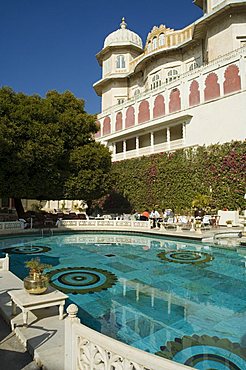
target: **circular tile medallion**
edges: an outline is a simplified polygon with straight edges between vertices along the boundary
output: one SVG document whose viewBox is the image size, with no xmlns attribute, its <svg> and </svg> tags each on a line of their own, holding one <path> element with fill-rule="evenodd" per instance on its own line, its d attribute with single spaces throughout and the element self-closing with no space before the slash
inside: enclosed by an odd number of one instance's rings
<svg viewBox="0 0 246 370">
<path fill-rule="evenodd" d="M 210 369 L 233 370 L 239 370 L 246 369 L 246 353 L 245 348 L 242 348 L 239 343 L 233 343 L 227 339 L 221 339 L 217 337 L 212 337 L 205 335 L 202 336 L 195 335 L 191 336 L 185 336 L 181 338 L 177 338 L 173 341 L 167 342 L 166 346 L 161 347 L 161 350 L 155 354 L 183 364 L 200 369 Z"/>
<path fill-rule="evenodd" d="M 160 259 L 171 262 L 187 264 L 197 264 L 202 263 L 209 262 L 214 259 L 213 258 L 210 254 L 202 252 L 192 251 L 187 250 L 184 250 L 180 251 L 174 251 L 162 252 L 157 255 Z"/>
<path fill-rule="evenodd" d="M 105 290 L 113 286 L 117 282 L 117 277 L 112 273 L 106 270 L 88 267 L 69 267 L 67 268 L 57 269 L 52 271 L 48 273 L 51 285 L 57 289 L 66 293 L 81 294 L 98 292 L 102 290 Z"/>
<path fill-rule="evenodd" d="M 27 246 L 17 246 L 4 249 L 2 251 L 6 253 L 13 254 L 32 254 L 43 253 L 47 252 L 51 250 L 51 248 L 45 246 L 41 246 L 29 245 Z"/>
</svg>

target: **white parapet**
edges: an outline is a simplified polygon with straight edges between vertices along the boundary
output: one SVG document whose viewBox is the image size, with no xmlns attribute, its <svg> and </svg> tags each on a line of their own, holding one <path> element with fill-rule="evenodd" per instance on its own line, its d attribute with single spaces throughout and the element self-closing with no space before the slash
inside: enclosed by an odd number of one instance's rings
<svg viewBox="0 0 246 370">
<path fill-rule="evenodd" d="M 4 258 L 0 258 L 0 270 L 9 271 L 9 257 L 7 253 L 6 256 Z"/>
<path fill-rule="evenodd" d="M 98 220 L 94 219 L 96 220 L 62 220 L 58 223 L 58 227 L 63 227 L 73 229 L 82 229 L 86 227 L 108 227 L 112 228 L 116 227 L 117 229 L 126 228 L 126 227 L 136 229 L 150 229 L 150 221 L 146 221 L 126 220 Z"/>
<path fill-rule="evenodd" d="M 65 320 L 65 363 L 64 370 L 92 370 L 106 370 L 110 369 L 121 370 L 131 370 L 135 369 L 140 370 L 187 370 L 192 368 L 186 366 L 157 356 L 143 351 L 123 343 L 104 335 L 81 324 L 77 316 L 78 309 L 76 305 L 72 304 L 67 309 L 68 316 Z"/>
<path fill-rule="evenodd" d="M 2 229 L 3 230 L 14 230 L 19 229 L 20 231 L 23 227 L 22 228 L 22 223 L 19 221 L 9 221 L 5 222 L 0 222 L 0 233 Z"/>
</svg>

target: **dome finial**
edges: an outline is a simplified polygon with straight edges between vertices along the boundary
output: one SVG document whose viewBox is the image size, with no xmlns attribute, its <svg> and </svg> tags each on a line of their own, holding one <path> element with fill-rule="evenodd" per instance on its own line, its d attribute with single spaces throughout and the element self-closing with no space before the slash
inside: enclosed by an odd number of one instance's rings
<svg viewBox="0 0 246 370">
<path fill-rule="evenodd" d="M 127 25 L 125 21 L 125 19 L 123 16 L 122 21 L 120 25 L 121 29 L 126 29 L 127 27 Z"/>
</svg>

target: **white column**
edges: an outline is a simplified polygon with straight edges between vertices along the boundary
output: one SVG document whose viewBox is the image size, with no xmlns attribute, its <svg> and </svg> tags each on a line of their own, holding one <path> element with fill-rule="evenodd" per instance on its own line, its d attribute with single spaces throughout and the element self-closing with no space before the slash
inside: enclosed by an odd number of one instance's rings
<svg viewBox="0 0 246 370">
<path fill-rule="evenodd" d="M 123 157 L 125 160 L 126 156 L 126 140 L 123 140 Z"/>
<path fill-rule="evenodd" d="M 111 122 L 111 133 L 114 133 L 116 130 L 116 116 L 115 111 L 112 111 L 110 116 Z"/>
<path fill-rule="evenodd" d="M 246 59 L 241 54 L 239 61 L 239 73 L 241 80 L 241 89 L 244 90 L 246 89 Z"/>
<path fill-rule="evenodd" d="M 139 136 L 136 136 L 136 155 L 139 156 Z"/>
<path fill-rule="evenodd" d="M 169 89 L 165 89 L 164 94 L 163 92 L 165 104 L 165 113 L 166 115 L 169 114 L 169 99 L 171 90 Z"/>
<path fill-rule="evenodd" d="M 204 74 L 204 71 L 203 71 L 198 80 L 199 85 L 200 97 L 200 104 L 203 104 L 205 100 L 204 95 L 204 91 L 206 86 L 205 83 L 206 79 L 208 75 L 209 74 Z"/>
<path fill-rule="evenodd" d="M 126 115 L 126 111 L 128 107 L 124 107 L 122 110 L 122 130 L 126 129 L 125 128 L 125 123 Z"/>
<path fill-rule="evenodd" d="M 169 150 L 170 148 L 170 129 L 171 128 L 167 127 L 167 146 Z"/>
<path fill-rule="evenodd" d="M 75 355 L 77 350 L 73 337 L 76 335 L 73 335 L 73 324 L 76 323 L 80 323 L 80 321 L 78 317 L 77 319 L 78 307 L 74 304 L 72 304 L 68 306 L 67 310 L 68 316 L 65 320 L 65 331 L 64 336 L 65 340 L 64 347 L 64 353 L 65 357 L 64 362 L 64 370 L 74 370 L 76 367 L 76 360 L 77 360 Z"/>
<path fill-rule="evenodd" d="M 149 104 L 150 116 L 150 121 L 154 120 L 153 119 L 153 113 L 154 99 L 153 95 L 151 95 L 148 100 Z"/>
<path fill-rule="evenodd" d="M 218 83 L 220 87 L 220 96 L 223 96 L 224 94 L 224 85 L 223 87 L 224 80 L 224 76 L 225 68 L 223 67 L 224 68 L 220 68 L 214 71 L 214 73 L 216 73 L 218 77 Z"/>
<path fill-rule="evenodd" d="M 151 150 L 150 149 L 151 153 L 154 153 L 154 132 L 151 132 L 150 134 L 151 136 L 150 138 Z"/>
</svg>

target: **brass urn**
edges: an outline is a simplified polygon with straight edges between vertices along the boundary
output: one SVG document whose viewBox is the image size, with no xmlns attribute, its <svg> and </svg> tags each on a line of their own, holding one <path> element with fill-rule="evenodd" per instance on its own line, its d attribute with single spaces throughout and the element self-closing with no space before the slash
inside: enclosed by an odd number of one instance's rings
<svg viewBox="0 0 246 370">
<path fill-rule="evenodd" d="M 24 287 L 28 293 L 33 294 L 40 294 L 44 293 L 47 289 L 49 284 L 49 279 L 47 275 L 43 274 L 44 269 L 50 268 L 53 266 L 43 263 L 41 263 L 39 258 L 35 258 L 25 262 L 26 267 L 29 268 L 29 276 L 25 277 L 24 280 Z"/>
<path fill-rule="evenodd" d="M 44 275 L 41 274 L 43 273 L 37 272 L 33 272 L 31 270 L 29 276 L 25 277 L 24 280 L 24 287 L 28 293 L 33 294 L 40 294 L 44 293 L 47 289 L 49 284 L 49 280 L 48 276 Z"/>
</svg>

